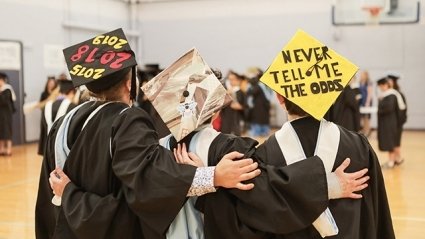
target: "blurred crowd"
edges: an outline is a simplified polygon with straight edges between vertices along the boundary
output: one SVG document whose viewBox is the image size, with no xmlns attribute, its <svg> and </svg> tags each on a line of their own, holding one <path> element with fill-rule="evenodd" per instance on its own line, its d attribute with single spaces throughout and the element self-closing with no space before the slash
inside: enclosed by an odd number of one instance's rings
<svg viewBox="0 0 425 239">
<path fill-rule="evenodd" d="M 361 133 L 369 138 L 372 131 L 370 122 L 372 113 L 377 115 L 377 130 L 379 149 L 388 152 L 388 160 L 383 166 L 387 168 L 392 168 L 404 162 L 400 149 L 403 126 L 407 120 L 407 108 L 406 99 L 399 86 L 400 75 L 392 73 L 380 78 L 376 82 L 378 90 L 376 91 L 367 71 L 361 71 L 358 78 L 354 77 L 325 115 L 325 119 L 336 123 L 352 131 Z M 272 106 L 273 91 L 259 80 L 264 72 L 255 66 L 247 69 L 245 73 L 241 73 L 231 70 L 221 79 L 228 92 L 233 98 L 233 102 L 228 106 L 220 111 L 219 115 L 212 122 L 214 129 L 224 133 L 238 135 L 246 135 L 256 138 L 269 136 L 271 132 L 270 125 Z M 40 108 L 42 112 L 40 127 L 39 154 L 43 155 L 45 139 L 54 121 L 68 112 L 77 105 L 90 99 L 90 95 L 83 87 L 75 88 L 65 74 L 57 76 L 48 76 L 44 89 L 35 108 Z M 12 115 L 15 111 L 14 99 L 15 95 L 12 87 L 7 83 L 8 79 L 6 74 L 0 72 L 0 155 L 12 155 Z M 151 115 L 157 131 L 160 137 L 170 134 L 167 127 L 145 95 L 140 91 L 135 105 L 143 109 Z M 147 64 L 142 69 L 138 69 L 138 79 L 141 87 L 162 71 L 158 64 Z"/>
</svg>

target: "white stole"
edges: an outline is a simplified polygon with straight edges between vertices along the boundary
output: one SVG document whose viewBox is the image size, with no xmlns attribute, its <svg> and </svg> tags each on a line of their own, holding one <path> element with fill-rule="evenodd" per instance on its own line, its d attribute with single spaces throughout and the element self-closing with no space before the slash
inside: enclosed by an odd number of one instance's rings
<svg viewBox="0 0 425 239">
<path fill-rule="evenodd" d="M 397 102 L 399 110 L 405 110 L 407 108 L 402 96 L 401 95 L 397 90 L 393 89 L 389 89 L 379 95 L 380 100 L 381 99 L 386 97 L 387 96 L 392 95 L 396 96 L 397 100 Z"/>
<path fill-rule="evenodd" d="M 171 224 L 166 234 L 166 239 L 180 239 L 184 238 L 197 239 L 201 239 L 205 238 L 204 234 L 202 213 L 198 211 L 194 207 L 197 197 L 190 197 L 183 206 L 174 220 Z M 209 125 L 200 127 L 196 130 L 199 130 L 191 139 L 188 151 L 196 154 L 200 157 L 206 167 L 208 164 L 208 155 L 209 147 L 213 141 L 220 133 L 216 131 Z M 171 134 L 159 140 L 159 144 L 168 149 L 169 149 L 169 141 L 172 136 Z"/>
<path fill-rule="evenodd" d="M 338 127 L 334 124 L 325 120 L 321 120 L 319 132 L 314 155 L 316 155 L 320 157 L 324 164 L 326 173 L 330 173 L 333 167 L 339 145 L 340 137 L 340 132 Z M 302 146 L 296 133 L 290 122 L 286 122 L 275 134 L 276 139 L 286 161 L 287 165 L 306 159 Z M 337 235 L 338 233 L 338 228 L 328 207 L 313 223 L 313 225 L 322 237 Z"/>
<path fill-rule="evenodd" d="M 65 98 L 66 99 L 63 99 L 59 107 L 58 111 L 54 120 L 52 120 L 52 108 L 54 101 L 48 101 L 45 106 L 44 110 L 44 114 L 45 120 L 47 124 L 47 134 L 49 133 L 52 126 L 55 121 L 67 113 L 68 108 L 71 103 L 71 101 L 70 100 Z"/>
</svg>

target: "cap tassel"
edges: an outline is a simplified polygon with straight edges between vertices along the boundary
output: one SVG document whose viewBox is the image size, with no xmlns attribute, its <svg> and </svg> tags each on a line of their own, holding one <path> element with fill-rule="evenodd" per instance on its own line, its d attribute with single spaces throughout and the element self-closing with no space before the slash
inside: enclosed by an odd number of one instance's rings
<svg viewBox="0 0 425 239">
<path fill-rule="evenodd" d="M 132 101 L 135 101 L 136 100 L 137 92 L 136 72 L 137 74 L 136 70 L 136 66 L 133 66 L 132 69 L 131 87 L 130 92 L 130 97 Z"/>
</svg>

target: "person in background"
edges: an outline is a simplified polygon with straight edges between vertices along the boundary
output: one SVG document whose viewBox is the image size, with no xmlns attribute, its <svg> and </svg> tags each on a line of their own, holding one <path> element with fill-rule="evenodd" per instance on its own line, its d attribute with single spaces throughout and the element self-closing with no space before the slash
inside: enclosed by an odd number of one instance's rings
<svg viewBox="0 0 425 239">
<path fill-rule="evenodd" d="M 355 88 L 355 79 L 353 78 L 350 85 L 344 88 L 344 89 L 335 102 L 329 111 L 329 116 L 328 120 L 329 120 L 349 130 L 356 132 L 360 131 L 360 118 L 359 103 L 360 97 Z"/>
<path fill-rule="evenodd" d="M 363 107 L 370 107 L 372 106 L 373 94 L 373 87 L 371 82 L 370 81 L 369 75 L 368 71 L 362 71 L 360 75 L 360 84 L 359 88 L 361 96 L 360 102 L 360 106 Z M 369 137 L 371 133 L 370 122 L 371 114 L 361 114 L 361 130 L 364 135 L 368 137 Z"/>
<path fill-rule="evenodd" d="M 249 133 L 251 137 L 267 137 L 269 133 L 270 129 L 269 121 L 270 117 L 270 102 L 273 92 L 261 82 L 259 80 L 263 73 L 260 69 L 254 68 L 249 71 L 251 72 L 248 76 L 249 86 L 247 92 L 247 108 L 245 112 L 246 117 L 249 122 L 250 128 Z"/>
<path fill-rule="evenodd" d="M 384 168 L 394 168 L 396 161 L 396 157 L 395 148 L 399 146 L 398 142 L 398 135 L 399 129 L 398 125 L 399 123 L 398 114 L 397 97 L 395 93 L 396 91 L 391 88 L 387 78 L 385 77 L 378 80 L 377 83 L 380 90 L 379 98 L 378 111 L 378 144 L 381 151 L 389 151 L 388 161 L 381 166 Z"/>
<path fill-rule="evenodd" d="M 163 137 L 171 133 L 165 124 L 160 118 L 158 113 L 152 105 L 152 104 L 145 95 L 143 91 L 140 91 L 137 97 L 135 104 L 138 108 L 139 107 L 148 113 L 152 117 L 154 126 L 157 132 L 159 137 Z M 144 70 L 138 69 L 138 75 L 139 85 L 142 86 L 152 79 L 161 72 L 158 64 L 147 64 L 144 66 Z"/>
<path fill-rule="evenodd" d="M 4 73 L 0 71 L 0 155 L 11 156 L 12 154 L 12 115 L 16 110 L 14 105 L 14 101 L 16 101 L 16 96 L 13 89 L 11 85 L 7 84 L 8 76 Z"/>
<path fill-rule="evenodd" d="M 398 80 L 400 79 L 399 75 L 395 74 L 389 74 L 387 77 L 388 80 L 391 88 L 393 88 L 397 93 L 396 92 L 397 99 L 398 117 L 399 119 L 398 124 L 397 141 L 397 145 L 398 145 L 395 149 L 395 155 L 396 159 L 395 161 L 395 165 L 399 165 L 403 163 L 405 159 L 401 157 L 401 138 L 404 124 L 406 123 L 407 119 L 407 106 L 406 99 L 404 95 L 400 90 L 399 83 L 398 85 Z"/>
<path fill-rule="evenodd" d="M 243 119 L 244 105 L 245 99 L 245 95 L 240 87 L 244 77 L 233 71 L 229 71 L 227 79 L 228 81 L 226 85 L 228 91 L 234 100 L 228 107 L 224 108 L 221 112 L 221 118 L 222 122 L 221 127 L 221 132 L 227 134 L 233 134 L 239 136 L 241 135 L 241 122 Z"/>
<path fill-rule="evenodd" d="M 53 76 L 48 76 L 45 86 L 44 90 L 41 95 L 40 98 L 39 102 L 41 102 L 45 100 L 52 94 L 53 90 L 57 87 L 57 83 L 55 77 Z"/>
<path fill-rule="evenodd" d="M 42 110 L 43 113 L 41 118 L 40 131 L 39 143 L 38 148 L 38 154 L 43 155 L 48 134 L 54 122 L 61 117 L 71 110 L 76 106 L 73 102 L 76 91 L 71 80 L 58 80 L 57 82 L 59 86 L 59 95 L 56 99 L 52 100 L 48 100 Z"/>
</svg>

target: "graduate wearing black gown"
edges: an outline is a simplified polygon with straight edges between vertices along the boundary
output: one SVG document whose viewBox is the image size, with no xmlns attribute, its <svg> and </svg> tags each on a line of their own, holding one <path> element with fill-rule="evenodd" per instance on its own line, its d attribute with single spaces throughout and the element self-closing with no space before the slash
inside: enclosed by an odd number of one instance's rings
<svg viewBox="0 0 425 239">
<path fill-rule="evenodd" d="M 320 187 L 312 187 L 302 184 L 302 180 L 286 189 L 288 193 L 285 198 L 280 198 L 268 197 L 266 189 L 258 181 L 266 175 L 267 167 L 274 166 L 285 166 L 286 164 L 276 135 L 272 135 L 266 142 L 259 146 L 252 157 L 257 159 L 260 163 L 263 173 L 254 180 L 256 187 L 247 193 L 235 190 L 220 190 L 216 193 L 203 196 L 204 202 L 203 207 L 205 218 L 206 238 L 254 238 L 317 239 L 322 238 L 316 229 L 310 224 L 302 223 L 309 220 L 313 221 L 317 216 L 311 208 L 294 210 L 289 206 L 301 205 L 304 200 L 296 197 L 303 190 L 317 191 L 316 197 L 304 199 L 320 201 Z M 369 186 L 362 191 L 363 198 L 359 200 L 346 199 L 338 200 L 332 200 L 322 208 L 328 206 L 334 218 L 339 229 L 339 234 L 326 238 L 357 239 L 367 239 L 395 238 L 383 179 L 378 160 L 372 148 L 363 136 L 338 126 L 340 134 L 339 143 L 335 161 L 332 167 L 332 172 L 346 157 L 353 159 L 348 171 L 352 172 L 367 167 L 369 171 Z M 318 134 L 321 123 L 310 116 L 295 120 L 290 123 L 294 129 L 306 156 L 312 158 L 300 161 L 289 166 L 304 163 L 299 169 L 288 174 L 281 174 L 276 177 L 304 175 L 300 172 L 311 170 L 306 163 L 313 161 L 317 162 L 321 161 L 317 156 L 313 157 L 318 139 Z M 275 177 L 268 176 L 268 182 L 273 184 Z M 298 216 L 299 221 L 285 216 L 287 215 Z M 305 176 L 304 180 L 309 180 L 309 176 Z"/>
<path fill-rule="evenodd" d="M 76 107 L 53 124 L 46 142 L 46 148 L 41 171 L 35 214 L 36 238 L 91 238 L 135 238 L 164 239 L 168 227 L 184 203 L 187 195 L 201 195 L 215 189 L 213 183 L 216 178 L 213 173 L 222 175 L 226 173 L 210 167 L 196 168 L 192 166 L 177 164 L 171 152 L 158 144 L 158 136 L 154 129 L 153 124 L 148 114 L 139 108 L 129 106 L 136 97 L 135 59 L 121 28 L 97 37 L 111 36 L 122 41 L 116 46 L 94 44 L 95 38 L 65 49 L 64 53 L 75 86 L 85 84 L 89 90 L 103 100 L 89 101 Z M 122 57 L 127 58 L 114 65 L 106 65 L 97 60 L 89 60 L 81 56 L 81 50 L 91 47 L 101 53 L 97 57 L 114 52 Z M 66 187 L 59 191 L 53 190 L 61 199 L 54 196 L 50 182 L 68 179 L 55 167 L 62 168 L 72 181 L 67 181 Z M 78 74 L 77 69 L 82 69 L 80 64 L 86 65 L 84 69 L 104 69 L 102 77 L 94 79 L 88 74 Z M 232 166 L 238 164 L 232 161 L 229 165 L 238 172 L 232 171 L 226 175 L 240 183 L 239 177 L 246 176 L 240 169 Z M 241 170 L 249 173 L 255 169 L 255 164 L 249 164 L 249 170 Z M 248 178 L 258 175 L 258 172 L 253 172 Z"/>
<path fill-rule="evenodd" d="M 45 107 L 42 108 L 42 113 L 40 125 L 40 134 L 38 148 L 38 154 L 43 155 L 47 138 L 49 131 L 52 126 L 53 122 L 61 117 L 67 113 L 71 110 L 76 106 L 73 102 L 71 102 L 75 92 L 74 86 L 70 80 L 58 80 L 60 96 L 55 101 L 51 101 L 46 103 Z"/>
<path fill-rule="evenodd" d="M 387 79 L 388 79 L 390 84 L 395 91 L 394 94 L 397 98 L 398 125 L 397 123 L 398 128 L 397 137 L 397 145 L 394 151 L 395 151 L 395 165 L 399 165 L 404 162 L 404 158 L 402 158 L 401 153 L 401 140 L 403 129 L 404 124 L 407 122 L 407 104 L 405 95 L 401 92 L 398 82 L 398 81 L 400 77 L 397 75 L 393 74 L 389 74 Z"/>
<path fill-rule="evenodd" d="M 360 119 L 359 102 L 356 98 L 357 92 L 349 86 L 347 86 L 340 95 L 337 99 L 334 104 L 331 108 L 329 112 L 330 116 L 329 120 L 349 130 L 356 132 L 360 131 Z"/>
<path fill-rule="evenodd" d="M 0 148 L 2 151 L 3 149 L 6 151 L 0 153 L 6 155 L 11 155 L 12 128 L 12 115 L 15 111 L 14 101 L 16 97 L 14 94 L 13 89 L 7 82 L 7 75 L 1 72 L 0 73 L 0 131 L 0 144 L 2 144 Z"/>
</svg>

